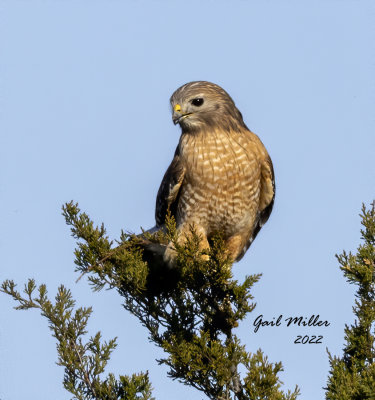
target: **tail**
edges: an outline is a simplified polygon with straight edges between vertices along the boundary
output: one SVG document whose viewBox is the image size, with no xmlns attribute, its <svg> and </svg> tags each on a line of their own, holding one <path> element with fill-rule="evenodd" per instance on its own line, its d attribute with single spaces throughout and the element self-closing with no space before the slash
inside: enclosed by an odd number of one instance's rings
<svg viewBox="0 0 375 400">
<path fill-rule="evenodd" d="M 147 262 L 149 269 L 149 274 L 147 280 L 147 291 L 149 295 L 154 296 L 160 295 L 160 293 L 165 293 L 175 288 L 180 277 L 180 272 L 177 268 L 173 268 L 165 261 L 164 256 L 167 246 L 167 244 L 160 243 L 152 240 L 147 234 L 154 234 L 163 229 L 163 227 L 156 226 L 135 237 L 136 243 L 142 250 L 142 257 L 143 261 Z"/>
</svg>

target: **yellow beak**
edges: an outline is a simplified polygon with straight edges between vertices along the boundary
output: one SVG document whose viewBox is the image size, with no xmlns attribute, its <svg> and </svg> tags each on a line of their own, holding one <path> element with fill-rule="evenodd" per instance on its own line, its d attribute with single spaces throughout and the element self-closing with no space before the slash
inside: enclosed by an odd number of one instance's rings
<svg viewBox="0 0 375 400">
<path fill-rule="evenodd" d="M 178 104 L 177 103 L 174 107 L 174 111 L 176 112 L 180 112 L 181 110 L 181 106 Z"/>
</svg>

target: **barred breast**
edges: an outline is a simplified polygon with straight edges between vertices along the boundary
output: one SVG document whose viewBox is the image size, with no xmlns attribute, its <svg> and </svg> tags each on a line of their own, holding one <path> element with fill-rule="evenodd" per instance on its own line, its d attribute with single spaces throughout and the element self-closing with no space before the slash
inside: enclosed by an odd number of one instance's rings
<svg viewBox="0 0 375 400">
<path fill-rule="evenodd" d="M 179 146 L 181 159 L 186 169 L 184 184 L 181 190 L 177 212 L 177 223 L 182 224 L 186 221 L 197 224 L 203 229 L 208 237 L 216 231 L 222 231 L 227 238 L 239 231 L 250 229 L 254 226 L 259 207 L 261 174 L 259 139 L 252 132 L 225 132 L 217 130 L 209 133 L 203 132 L 193 135 L 188 134 L 182 135 Z"/>
</svg>

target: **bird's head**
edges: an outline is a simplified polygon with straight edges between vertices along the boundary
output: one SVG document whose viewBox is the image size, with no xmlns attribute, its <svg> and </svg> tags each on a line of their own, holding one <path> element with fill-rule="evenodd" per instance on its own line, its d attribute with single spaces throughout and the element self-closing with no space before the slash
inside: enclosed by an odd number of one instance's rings
<svg viewBox="0 0 375 400">
<path fill-rule="evenodd" d="M 233 129 L 239 129 L 245 126 L 240 113 L 229 94 L 218 85 L 204 81 L 196 81 L 185 84 L 175 91 L 171 97 L 170 101 L 172 109 L 172 119 L 175 124 L 179 123 L 184 132 L 193 132 L 208 128 Z"/>
</svg>

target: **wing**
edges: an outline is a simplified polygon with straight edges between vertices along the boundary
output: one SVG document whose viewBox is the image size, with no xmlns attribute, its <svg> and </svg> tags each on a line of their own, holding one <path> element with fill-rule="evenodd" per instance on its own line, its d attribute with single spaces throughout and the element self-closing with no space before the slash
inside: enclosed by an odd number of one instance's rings
<svg viewBox="0 0 375 400">
<path fill-rule="evenodd" d="M 275 180 L 273 166 L 272 161 L 268 155 L 267 158 L 263 161 L 262 165 L 261 176 L 261 188 L 259 208 L 260 215 L 259 216 L 259 224 L 260 226 L 258 230 L 266 223 L 271 213 L 273 207 L 275 195 Z"/>
<path fill-rule="evenodd" d="M 177 147 L 174 157 L 163 178 L 157 194 L 155 216 L 157 226 L 163 225 L 165 222 L 165 218 L 169 208 L 174 216 L 175 216 L 178 200 L 178 194 L 184 178 L 185 173 L 185 169 L 181 161 L 179 151 L 179 147 Z"/>
<path fill-rule="evenodd" d="M 258 216 L 252 232 L 251 232 L 248 240 L 245 246 L 242 251 L 237 258 L 236 261 L 239 261 L 244 255 L 255 239 L 257 235 L 262 227 L 267 221 L 272 211 L 275 195 L 275 180 L 273 166 L 272 162 L 270 158 L 267 153 L 267 157 L 262 161 L 261 166 L 261 187 L 259 205 Z"/>
</svg>

